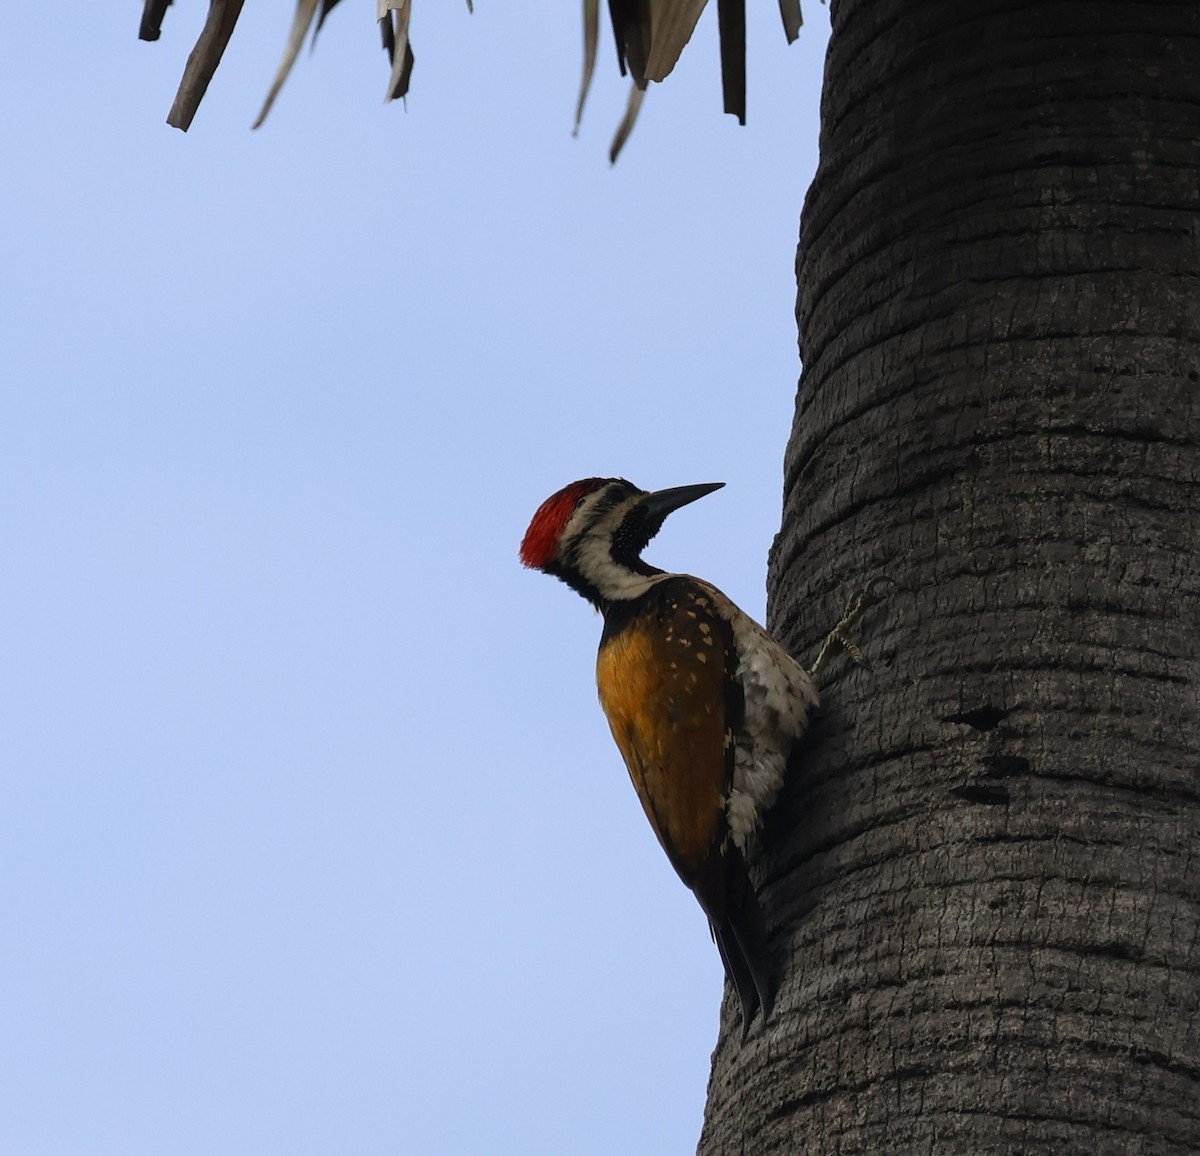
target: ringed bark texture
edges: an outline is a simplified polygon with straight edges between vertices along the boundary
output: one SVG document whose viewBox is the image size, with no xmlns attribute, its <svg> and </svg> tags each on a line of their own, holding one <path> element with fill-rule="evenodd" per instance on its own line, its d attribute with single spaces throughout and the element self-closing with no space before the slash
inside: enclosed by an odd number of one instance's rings
<svg viewBox="0 0 1200 1156">
<path fill-rule="evenodd" d="M 879 573 L 893 577 L 895 590 L 857 629 L 874 671 L 840 665 L 822 690 L 826 705 L 753 860 L 783 984 L 773 1020 L 741 1045 L 735 1007 L 726 999 L 700 1153 L 1198 1153 L 1200 1144 L 1200 3 L 835 0 L 823 100 L 821 162 L 802 215 L 798 312 L 804 370 L 786 466 L 784 527 L 773 552 L 769 603 L 774 631 L 805 659 L 854 593 Z"/>
</svg>

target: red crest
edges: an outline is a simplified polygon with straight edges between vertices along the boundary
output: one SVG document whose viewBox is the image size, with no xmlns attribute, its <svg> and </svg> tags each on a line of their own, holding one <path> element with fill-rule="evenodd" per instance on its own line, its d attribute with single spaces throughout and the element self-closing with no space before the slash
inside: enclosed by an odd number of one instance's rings
<svg viewBox="0 0 1200 1156">
<path fill-rule="evenodd" d="M 587 478 L 569 484 L 544 501 L 533 517 L 520 547 L 520 560 L 526 567 L 543 569 L 555 559 L 559 539 L 581 499 L 605 485 L 611 479 L 597 478 Z"/>
</svg>

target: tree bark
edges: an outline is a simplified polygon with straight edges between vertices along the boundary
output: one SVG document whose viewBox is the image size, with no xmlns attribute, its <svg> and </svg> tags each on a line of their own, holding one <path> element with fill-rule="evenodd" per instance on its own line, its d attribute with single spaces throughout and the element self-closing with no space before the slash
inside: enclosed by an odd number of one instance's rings
<svg viewBox="0 0 1200 1156">
<path fill-rule="evenodd" d="M 785 513 L 769 576 L 772 628 L 803 659 L 858 589 L 880 573 L 895 579 L 894 591 L 857 629 L 874 670 L 838 665 L 824 688 L 825 706 L 762 837 L 754 864 L 783 984 L 773 1019 L 741 1044 L 735 1007 L 725 1001 L 700 1153 L 1195 1153 L 1200 1151 L 1200 80 L 1200 3 L 835 0 L 822 110 L 821 162 L 802 215 L 797 312 L 804 368 L 785 471 Z"/>
</svg>

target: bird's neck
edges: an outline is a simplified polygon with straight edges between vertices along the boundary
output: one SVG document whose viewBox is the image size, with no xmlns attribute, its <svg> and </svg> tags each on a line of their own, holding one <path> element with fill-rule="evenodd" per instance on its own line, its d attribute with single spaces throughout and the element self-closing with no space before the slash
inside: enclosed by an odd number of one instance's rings
<svg viewBox="0 0 1200 1156">
<path fill-rule="evenodd" d="M 584 541 L 571 559 L 571 564 L 560 571 L 559 576 L 604 614 L 613 603 L 633 600 L 646 593 L 664 572 L 646 563 L 639 557 L 620 559 L 614 558 L 609 541 Z"/>
</svg>

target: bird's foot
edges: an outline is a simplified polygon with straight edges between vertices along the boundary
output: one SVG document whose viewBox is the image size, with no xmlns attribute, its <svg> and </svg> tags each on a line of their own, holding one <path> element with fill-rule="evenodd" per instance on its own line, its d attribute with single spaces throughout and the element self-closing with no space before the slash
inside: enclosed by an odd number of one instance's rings
<svg viewBox="0 0 1200 1156">
<path fill-rule="evenodd" d="M 858 664 L 869 670 L 872 666 L 848 631 L 867 609 L 882 600 L 884 590 L 889 586 L 895 585 L 894 580 L 884 575 L 874 578 L 851 602 L 840 619 L 826 637 L 815 660 L 810 673 L 815 677 L 836 648 L 843 650 Z"/>
</svg>

